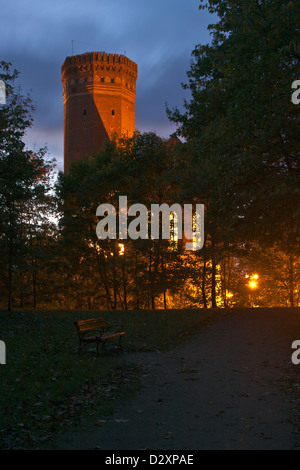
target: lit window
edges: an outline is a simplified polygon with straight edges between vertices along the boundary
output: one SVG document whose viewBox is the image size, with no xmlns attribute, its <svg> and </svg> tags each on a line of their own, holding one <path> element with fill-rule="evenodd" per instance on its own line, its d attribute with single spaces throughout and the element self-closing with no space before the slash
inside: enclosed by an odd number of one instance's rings
<svg viewBox="0 0 300 470">
<path fill-rule="evenodd" d="M 178 216 L 176 212 L 171 212 L 170 215 L 170 241 L 174 243 L 174 247 L 176 247 L 177 249 L 179 236 L 178 225 Z"/>
</svg>

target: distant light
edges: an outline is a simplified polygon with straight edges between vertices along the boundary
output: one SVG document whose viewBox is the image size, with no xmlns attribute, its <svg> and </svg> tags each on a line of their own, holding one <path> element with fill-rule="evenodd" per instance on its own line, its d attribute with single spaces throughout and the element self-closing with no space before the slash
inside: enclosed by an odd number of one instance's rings
<svg viewBox="0 0 300 470">
<path fill-rule="evenodd" d="M 249 283 L 249 287 L 252 289 L 256 289 L 258 284 L 257 283 L 256 281 L 252 281 Z"/>
<path fill-rule="evenodd" d="M 249 278 L 249 275 L 247 274 L 246 273 L 245 278 Z"/>
<path fill-rule="evenodd" d="M 258 279 L 259 277 L 259 275 L 258 274 L 254 274 L 253 277 L 254 279 Z"/>
<path fill-rule="evenodd" d="M 226 295 L 227 298 L 232 298 L 233 297 L 233 293 L 228 292 Z"/>
</svg>

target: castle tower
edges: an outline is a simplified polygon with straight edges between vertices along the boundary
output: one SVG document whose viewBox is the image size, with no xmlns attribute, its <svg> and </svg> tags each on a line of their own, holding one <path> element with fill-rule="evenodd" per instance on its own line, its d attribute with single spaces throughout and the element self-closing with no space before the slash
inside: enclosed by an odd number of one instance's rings
<svg viewBox="0 0 300 470">
<path fill-rule="evenodd" d="M 68 173 L 71 163 L 92 154 L 100 148 L 105 141 L 111 138 L 114 134 L 131 137 L 135 130 L 135 104 L 137 69 L 137 64 L 123 55 L 113 54 L 108 54 L 101 52 L 92 52 L 66 58 L 62 66 L 62 74 L 64 110 L 64 171 Z"/>
</svg>

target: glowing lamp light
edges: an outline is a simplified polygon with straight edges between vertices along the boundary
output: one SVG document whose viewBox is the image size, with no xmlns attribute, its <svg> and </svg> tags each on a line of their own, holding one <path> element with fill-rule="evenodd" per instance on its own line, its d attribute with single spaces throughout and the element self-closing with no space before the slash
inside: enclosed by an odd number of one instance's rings
<svg viewBox="0 0 300 470">
<path fill-rule="evenodd" d="M 249 287 L 252 289 L 256 289 L 257 287 L 257 282 L 256 281 L 252 281 L 249 283 Z"/>
<path fill-rule="evenodd" d="M 233 297 L 233 294 L 229 292 L 226 294 L 226 297 L 230 299 L 231 298 Z"/>
</svg>

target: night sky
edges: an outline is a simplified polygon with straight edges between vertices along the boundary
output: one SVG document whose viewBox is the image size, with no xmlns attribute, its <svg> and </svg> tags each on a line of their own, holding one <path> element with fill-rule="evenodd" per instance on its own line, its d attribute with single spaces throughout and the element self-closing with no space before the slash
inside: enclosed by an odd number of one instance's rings
<svg viewBox="0 0 300 470">
<path fill-rule="evenodd" d="M 61 66 L 66 56 L 72 55 L 72 39 L 74 55 L 94 51 L 124 54 L 138 64 L 138 73 L 136 101 L 136 128 L 140 131 L 154 131 L 163 137 L 167 137 L 175 130 L 175 126 L 168 121 L 165 110 L 166 102 L 171 107 L 182 107 L 184 99 L 189 97 L 188 91 L 182 90 L 181 83 L 187 81 L 186 73 L 189 68 L 192 50 L 196 44 L 204 44 L 211 41 L 207 26 L 215 20 L 205 11 L 199 11 L 199 0 L 115 0 L 54 0 L 42 2 L 35 0 L 13 0 L 1 3 L 0 20 L 0 59 L 11 62 L 21 73 L 20 82 L 24 92 L 30 92 L 36 107 L 33 128 L 27 133 L 26 142 L 30 148 L 37 150 L 47 144 L 49 157 L 57 159 L 59 169 L 63 169 L 63 106 L 61 77 Z"/>
</svg>

